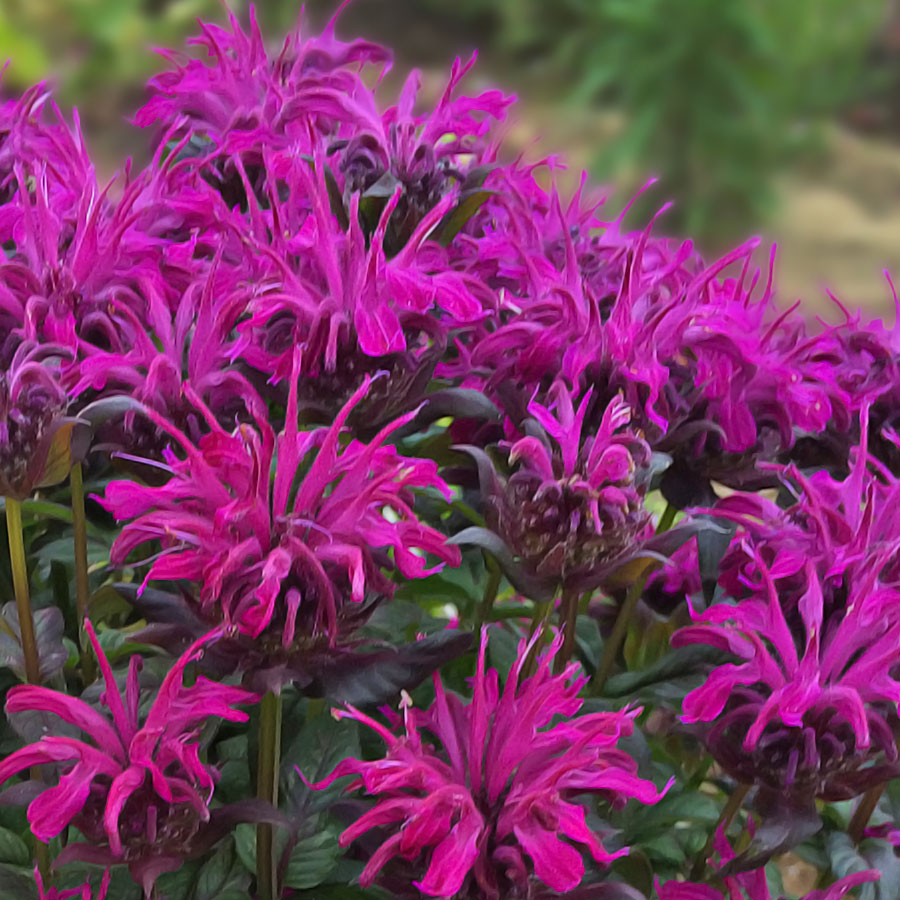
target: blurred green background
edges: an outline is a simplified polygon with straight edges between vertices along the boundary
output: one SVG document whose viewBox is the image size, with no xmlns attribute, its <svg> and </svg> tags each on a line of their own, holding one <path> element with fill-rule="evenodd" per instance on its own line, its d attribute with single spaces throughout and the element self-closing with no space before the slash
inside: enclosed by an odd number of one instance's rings
<svg viewBox="0 0 900 900">
<path fill-rule="evenodd" d="M 446 0 L 356 0 L 343 13 L 338 33 L 380 40 L 395 48 L 398 71 L 412 64 L 422 67 L 435 91 L 453 56 L 478 48 L 481 60 L 472 84 L 493 82 L 521 96 L 508 137 L 510 148 L 536 154 L 563 151 L 575 172 L 587 167 L 597 181 L 615 185 L 611 206 L 625 202 L 651 173 L 662 180 L 634 209 L 635 225 L 670 198 L 677 204 L 659 225 L 662 231 L 693 236 L 711 254 L 760 229 L 779 241 L 782 294 L 822 298 L 827 284 L 851 307 L 887 308 L 889 297 L 881 270 L 888 266 L 900 277 L 900 1 L 888 0 Z M 144 80 L 166 63 L 150 51 L 155 46 L 182 48 L 199 16 L 222 22 L 226 13 L 218 0 L 0 0 L 0 59 L 12 59 L 1 85 L 6 95 L 49 75 L 62 107 L 77 105 L 100 169 L 110 174 L 127 154 L 144 160 L 143 136 L 122 123 L 142 102 Z M 265 33 L 275 46 L 298 18 L 299 2 L 263 0 L 256 7 Z M 332 0 L 306 0 L 306 18 L 312 30 L 319 29 L 338 5 Z M 247 0 L 235 0 L 230 7 L 246 19 Z"/>
</svg>

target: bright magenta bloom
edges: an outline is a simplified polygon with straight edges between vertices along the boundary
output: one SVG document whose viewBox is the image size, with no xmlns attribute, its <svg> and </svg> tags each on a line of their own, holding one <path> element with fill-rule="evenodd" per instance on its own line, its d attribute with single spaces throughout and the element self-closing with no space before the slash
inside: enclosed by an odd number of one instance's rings
<svg viewBox="0 0 900 900">
<path fill-rule="evenodd" d="M 718 503 L 717 512 L 738 522 L 740 527 L 723 562 L 720 582 L 737 602 L 716 604 L 693 616 L 696 624 L 675 633 L 672 645 L 707 644 L 730 652 L 741 661 L 720 666 L 683 701 L 685 722 L 714 722 L 706 741 L 722 766 L 747 784 L 758 780 L 774 788 L 832 800 L 849 798 L 897 773 L 897 752 L 891 729 L 900 697 L 896 666 L 900 653 L 900 577 L 896 561 L 900 543 L 900 483 L 869 457 L 865 440 L 868 425 L 863 411 L 863 438 L 848 478 L 838 482 L 822 470 L 807 479 L 790 467 L 785 480 L 799 498 L 787 511 L 760 496 L 736 494 Z"/>
<path fill-rule="evenodd" d="M 307 151 L 310 124 L 323 133 L 330 133 L 337 122 L 356 121 L 359 98 L 369 92 L 358 71 L 368 63 L 390 68 L 390 51 L 362 39 L 345 44 L 335 37 L 336 15 L 321 36 L 305 40 L 297 30 L 286 39 L 279 55 L 270 59 L 255 17 L 251 12 L 250 34 L 245 33 L 233 12 L 229 14 L 230 31 L 211 23 L 201 23 L 202 35 L 189 42 L 206 49 L 214 64 L 209 65 L 199 60 L 178 60 L 183 55 L 163 51 L 163 55 L 176 65 L 176 71 L 163 72 L 147 84 L 153 96 L 134 118 L 141 128 L 159 123 L 167 139 L 190 132 L 198 136 L 209 155 L 247 153 L 250 165 L 258 160 L 261 147 L 279 148 L 298 142 Z"/>
<path fill-rule="evenodd" d="M 499 533 L 509 536 L 512 548 L 537 567 L 538 574 L 559 573 L 562 579 L 583 573 L 617 556 L 644 529 L 650 517 L 643 504 L 643 493 L 635 483 L 636 470 L 650 462 L 650 449 L 640 436 L 627 428 L 632 414 L 622 397 L 616 396 L 603 411 L 595 430 L 584 423 L 594 391 L 587 390 L 575 409 L 571 393 L 560 380 L 549 389 L 550 405 L 545 406 L 532 398 L 527 410 L 543 430 L 542 437 L 530 435 L 511 443 L 509 461 L 520 465 L 509 479 L 505 498 L 497 501 L 488 517 L 497 516 Z"/>
<path fill-rule="evenodd" d="M 409 234 L 405 246 L 389 259 L 385 247 L 386 231 L 402 197 L 399 190 L 392 191 L 370 235 L 365 234 L 360 222 L 360 196 L 356 194 L 350 199 L 348 219 L 342 226 L 331 210 L 322 157 L 316 159 L 316 172 L 305 161 L 287 156 L 267 159 L 272 224 L 265 220 L 251 230 L 253 279 L 269 287 L 250 302 L 250 318 L 238 328 L 247 341 L 242 357 L 274 381 L 291 377 L 294 347 L 303 347 L 301 402 L 316 401 L 321 408 L 329 397 L 338 409 L 358 387 L 364 375 L 387 371 L 388 381 L 372 386 L 379 397 L 371 406 L 397 405 L 396 393 L 408 394 L 410 382 L 426 383 L 447 343 L 450 327 L 483 317 L 483 308 L 469 280 L 449 268 L 441 247 L 428 237 L 452 207 L 454 197 L 442 197 Z M 287 200 L 279 199 L 275 185 L 287 185 Z M 337 408 L 325 409 L 329 420 Z"/>
<path fill-rule="evenodd" d="M 0 146 L 0 205 L 5 205 L 20 191 L 22 186 L 15 169 L 39 161 L 46 164 L 46 174 L 54 205 L 69 208 L 77 203 L 93 175 L 76 114 L 74 130 L 66 124 L 44 81 L 25 90 L 20 97 L 0 103 L 0 132 L 3 136 Z M 7 209 L 1 216 L 8 214 Z"/>
<path fill-rule="evenodd" d="M 107 688 L 100 699 L 110 712 L 105 716 L 82 700 L 41 686 L 23 685 L 12 688 L 7 695 L 6 714 L 29 711 L 51 712 L 82 731 L 87 739 L 50 735 L 13 753 L 0 763 L 0 782 L 37 764 L 63 765 L 58 784 L 46 787 L 28 806 L 28 818 L 35 836 L 46 843 L 72 823 L 87 837 L 88 845 L 70 844 L 63 853 L 67 860 L 83 854 L 94 862 L 127 864 L 135 880 L 148 892 L 158 874 L 178 868 L 191 849 L 191 842 L 209 819 L 216 772 L 200 760 L 199 730 L 212 716 L 235 722 L 246 722 L 249 716 L 233 707 L 258 700 L 255 694 L 198 677 L 193 687 L 183 686 L 184 667 L 201 656 L 204 645 L 219 636 L 214 632 L 194 643 L 175 663 L 166 676 L 149 711 L 141 722 L 138 678 L 142 658 L 136 655 L 131 660 L 124 697 L 120 694 L 112 669 L 98 642 L 90 622 L 85 622 Z"/>
<path fill-rule="evenodd" d="M 298 430 L 296 378 L 292 382 L 285 430 L 276 437 L 265 420 L 258 421 L 259 431 L 244 425 L 229 435 L 196 396 L 186 389 L 212 430 L 195 445 L 182 433 L 157 416 L 153 420 L 176 439 L 187 458 L 181 461 L 169 450 L 165 457 L 173 477 L 161 487 L 143 486 L 130 481 L 112 482 L 102 503 L 119 519 L 131 519 L 113 545 L 112 562 L 121 566 L 133 549 L 159 539 L 163 546 L 144 579 L 181 580 L 195 583 L 201 612 L 211 623 L 225 623 L 241 634 L 256 638 L 267 632 L 273 650 L 290 648 L 296 640 L 322 635 L 334 642 L 346 603 L 390 595 L 393 587 L 381 569 L 391 548 L 394 564 L 405 578 L 419 578 L 437 571 L 417 552 L 426 551 L 455 566 L 461 557 L 458 548 L 447 546 L 443 535 L 418 521 L 412 507 L 412 488 L 435 487 L 446 495 L 449 491 L 432 461 L 406 458 L 384 443 L 390 433 L 411 419 L 415 411 L 385 427 L 369 445 L 354 440 L 341 449 L 340 442 L 347 418 L 370 386 L 367 377 L 328 429 Z"/>
<path fill-rule="evenodd" d="M 471 703 L 447 694 L 435 674 L 436 701 L 425 713 L 404 705 L 404 735 L 398 736 L 354 707 L 338 715 L 356 719 L 378 732 L 388 747 L 387 757 L 373 761 L 345 759 L 318 788 L 348 774 L 358 776 L 349 789 L 364 787 L 368 794 L 380 796 L 375 806 L 342 834 L 341 843 L 346 846 L 374 827 L 385 829 L 390 836 L 371 857 L 359 881 L 367 887 L 393 858 L 401 856 L 400 870 L 424 893 L 436 897 L 497 898 L 526 893 L 532 877 L 560 893 L 580 884 L 585 872 L 580 847 L 586 847 L 597 862 L 605 865 L 628 850 L 608 851 L 586 823 L 584 807 L 574 800 L 581 794 L 600 794 L 621 807 L 631 797 L 653 804 L 663 795 L 651 783 L 636 776 L 636 764 L 616 745 L 619 738 L 631 734 L 637 710 L 575 716 L 583 702 L 577 695 L 588 679 L 576 676 L 577 664 L 569 664 L 561 674 L 551 675 L 551 663 L 561 643 L 558 638 L 531 677 L 520 679 L 528 648 L 523 642 L 501 693 L 497 670 L 485 671 L 487 632 L 483 632 Z M 427 731 L 439 744 L 422 740 Z"/>
<path fill-rule="evenodd" d="M 688 882 L 670 881 L 661 884 L 657 882 L 658 900 L 772 900 L 764 867 L 755 870 L 723 877 L 725 893 L 708 884 L 697 884 Z M 839 880 L 827 888 L 813 891 L 805 895 L 801 900 L 841 900 L 847 893 L 860 885 L 878 880 L 881 873 L 873 869 L 853 873 Z M 720 825 L 716 833 L 714 848 L 723 865 L 733 859 L 735 855 Z"/>
</svg>

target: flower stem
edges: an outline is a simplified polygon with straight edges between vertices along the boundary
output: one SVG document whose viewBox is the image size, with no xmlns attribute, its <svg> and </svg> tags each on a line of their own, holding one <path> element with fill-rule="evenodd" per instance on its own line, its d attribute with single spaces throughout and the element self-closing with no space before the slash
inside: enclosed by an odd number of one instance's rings
<svg viewBox="0 0 900 900">
<path fill-rule="evenodd" d="M 706 867 L 708 858 L 713 849 L 716 835 L 720 827 L 725 831 L 741 807 L 752 785 L 740 783 L 735 788 L 728 800 L 704 846 L 696 859 L 690 875 L 692 882 L 700 879 Z"/>
<path fill-rule="evenodd" d="M 572 656 L 575 648 L 576 630 L 577 619 L 579 610 L 579 596 L 577 591 L 564 587 L 559 616 L 560 626 L 563 631 L 563 644 L 554 661 L 554 670 L 556 674 L 561 673 Z"/>
<path fill-rule="evenodd" d="M 30 684 L 40 684 L 41 676 L 40 663 L 35 634 L 33 617 L 30 602 L 27 566 L 24 545 L 20 501 L 11 497 L 6 497 L 5 502 L 9 549 L 14 591 L 19 623 L 26 679 Z M 48 847 L 35 837 L 34 844 L 34 855 L 42 878 L 48 886 L 50 882 L 50 864 Z M 31 778 L 36 781 L 42 780 L 40 769 L 34 766 L 31 771 Z"/>
<path fill-rule="evenodd" d="M 88 603 L 90 594 L 87 553 L 87 536 L 82 467 L 81 463 L 75 463 L 71 470 L 71 502 L 73 517 L 74 548 L 76 590 L 76 602 L 82 675 L 85 685 L 91 684 L 96 678 L 96 668 L 84 630 L 84 621 L 88 613 Z"/>
<path fill-rule="evenodd" d="M 278 805 L 278 796 L 280 761 L 282 704 L 281 696 L 269 691 L 261 700 L 259 726 L 257 797 L 275 807 Z M 274 833 L 274 827 L 268 823 L 260 823 L 257 827 L 257 891 L 259 900 L 278 900 L 278 874 Z"/>
<path fill-rule="evenodd" d="M 501 571 L 499 566 L 492 556 L 485 552 L 485 562 L 489 575 L 477 616 L 477 628 L 479 629 L 490 617 L 497 595 L 501 579 Z"/>
<path fill-rule="evenodd" d="M 28 578 L 21 518 L 21 503 L 17 500 L 7 496 L 6 501 L 6 516 L 13 583 L 20 630 L 26 678 L 30 684 L 40 684 L 40 662 L 37 648 L 32 611 L 30 604 Z"/>
<path fill-rule="evenodd" d="M 614 624 L 612 632 L 604 645 L 602 657 L 592 680 L 590 689 L 593 696 L 600 695 L 614 664 L 635 608 L 642 594 L 649 576 L 649 569 L 634 582 L 628 592 Z"/>
<path fill-rule="evenodd" d="M 534 641 L 522 666 L 521 675 L 523 679 L 531 676 L 537 670 L 537 661 L 539 653 L 546 641 L 546 636 L 548 628 L 548 624 L 554 605 L 553 600 L 536 605 L 529 632 L 529 641 L 540 631 L 538 638 Z"/>
<path fill-rule="evenodd" d="M 862 839 L 864 831 L 884 791 L 886 784 L 882 784 L 867 790 L 862 797 L 851 818 L 848 829 L 848 833 L 852 841 L 856 844 Z"/>
<path fill-rule="evenodd" d="M 603 648 L 603 653 L 589 690 L 594 697 L 600 695 L 612 668 L 638 601 L 642 595 L 651 572 L 649 566 L 642 575 L 633 583 L 619 612 L 609 638 Z M 679 511 L 669 502 L 659 519 L 655 534 L 661 534 L 670 529 Z"/>
</svg>

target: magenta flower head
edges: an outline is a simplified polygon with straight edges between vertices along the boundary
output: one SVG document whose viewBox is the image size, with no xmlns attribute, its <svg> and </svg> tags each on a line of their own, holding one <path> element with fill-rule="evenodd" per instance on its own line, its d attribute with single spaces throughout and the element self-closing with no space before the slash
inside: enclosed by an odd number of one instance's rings
<svg viewBox="0 0 900 900">
<path fill-rule="evenodd" d="M 858 450 L 851 475 L 840 483 L 821 471 L 807 480 L 790 468 L 786 474 L 798 487 L 798 503 L 786 511 L 759 497 L 736 494 L 719 504 L 719 511 L 741 525 L 724 560 L 721 582 L 738 601 L 717 603 L 701 613 L 691 612 L 696 624 L 675 633 L 672 645 L 708 644 L 733 654 L 741 661 L 720 666 L 683 701 L 685 722 L 711 722 L 706 741 L 721 765 L 744 783 L 758 782 L 785 794 L 836 800 L 850 798 L 900 772 L 892 731 L 900 695 L 896 667 L 900 652 L 900 575 L 898 571 L 900 484 L 870 460 L 864 443 Z"/>
<path fill-rule="evenodd" d="M 754 870 L 722 877 L 724 891 L 707 884 L 673 881 L 657 884 L 658 900 L 772 900 L 764 867 Z M 860 885 L 877 881 L 882 874 L 877 870 L 869 869 L 852 873 L 840 879 L 825 889 L 811 891 L 803 896 L 800 900 L 841 900 L 852 890 Z M 735 855 L 724 833 L 724 829 L 720 826 L 715 834 L 714 849 L 722 867 L 734 859 Z"/>
<path fill-rule="evenodd" d="M 483 529 L 470 528 L 453 537 L 455 542 L 479 544 L 492 551 L 526 596 L 540 585 L 551 591 L 561 584 L 579 591 L 600 585 L 624 563 L 654 548 L 644 540 L 651 517 L 642 500 L 649 478 L 650 450 L 640 433 L 630 429 L 631 411 L 622 397 L 617 396 L 600 412 L 592 403 L 594 391 L 589 388 L 575 405 L 576 394 L 559 380 L 550 388 L 547 406 L 533 398 L 527 407 L 530 417 L 520 426 L 527 436 L 503 444 L 509 448 L 509 463 L 517 469 L 507 478 L 500 477 L 488 455 L 477 447 L 462 446 L 478 463 L 486 520 L 491 537 Z M 585 418 L 596 409 L 597 426 L 589 427 Z M 669 537 L 677 541 L 678 531 Z"/>
<path fill-rule="evenodd" d="M 195 447 L 185 435 L 155 415 L 153 420 L 174 437 L 186 457 L 183 461 L 167 450 L 170 479 L 160 487 L 141 486 L 130 481 L 110 483 L 102 503 L 119 519 L 132 519 L 113 544 L 112 562 L 122 566 L 133 549 L 149 542 L 161 541 L 162 551 L 156 555 L 146 578 L 190 582 L 198 613 L 209 623 L 223 624 L 230 637 L 248 639 L 250 647 L 269 660 L 296 657 L 301 664 L 312 644 L 334 645 L 349 621 L 371 610 L 373 601 L 392 594 L 392 583 L 381 570 L 393 564 L 405 578 L 421 578 L 442 568 L 428 566 L 425 552 L 456 566 L 460 550 L 446 545 L 444 535 L 418 521 L 412 507 L 414 488 L 435 488 L 448 496 L 449 491 L 432 461 L 404 458 L 385 442 L 390 433 L 411 419 L 415 411 L 389 425 L 368 445 L 353 440 L 341 449 L 340 443 L 348 415 L 369 389 L 368 378 L 348 401 L 330 428 L 298 430 L 296 380 L 292 383 L 285 430 L 275 438 L 265 419 L 259 422 L 259 431 L 243 425 L 229 435 L 208 411 L 204 412 L 211 430 Z M 201 400 L 189 392 L 198 410 L 206 410 Z"/>
<path fill-rule="evenodd" d="M 71 435 L 76 419 L 66 416 L 70 398 L 60 383 L 60 374 L 64 364 L 71 363 L 72 353 L 62 347 L 20 339 L 10 359 L 0 361 L 6 365 L 0 373 L 0 495 L 22 500 L 29 496 L 35 488 L 56 484 L 65 479 L 71 467 Z"/>
<path fill-rule="evenodd" d="M 89 883 L 73 889 L 63 890 L 53 887 L 45 890 L 42 878 L 36 865 L 33 873 L 38 890 L 38 900 L 106 900 L 110 879 L 110 872 L 108 869 L 104 874 L 96 898 Z"/>
<path fill-rule="evenodd" d="M 0 204 L 7 204 L 23 187 L 16 175 L 15 167 L 38 160 L 46 163 L 51 193 L 55 202 L 68 206 L 77 200 L 92 172 L 77 121 L 74 131 L 68 127 L 55 103 L 51 99 L 47 83 L 40 83 L 28 89 L 19 97 L 0 104 Z"/>
<path fill-rule="evenodd" d="M 571 394 L 562 382 L 556 382 L 550 390 L 550 408 L 532 400 L 527 409 L 544 432 L 541 437 L 530 435 L 511 443 L 509 454 L 510 464 L 521 463 L 507 483 L 508 509 L 496 509 L 498 531 L 510 537 L 512 545 L 539 571 L 560 572 L 564 581 L 571 574 L 590 569 L 618 555 L 643 529 L 650 518 L 635 480 L 638 469 L 649 464 L 650 450 L 639 435 L 627 429 L 632 413 L 622 398 L 616 396 L 603 412 L 597 432 L 584 434 L 584 420 L 594 392 L 588 389 L 575 410 Z"/>
<path fill-rule="evenodd" d="M 488 199 L 451 247 L 458 268 L 476 273 L 499 293 L 498 315 L 468 335 L 463 366 L 446 370 L 482 382 L 502 396 L 516 383 L 530 393 L 561 375 L 582 390 L 591 387 L 605 403 L 621 392 L 652 449 L 670 454 L 676 462 L 663 490 L 678 509 L 708 501 L 699 495 L 712 479 L 736 488 L 767 483 L 756 470 L 757 461 L 772 461 L 791 448 L 798 434 L 822 431 L 832 418 L 845 428 L 850 398 L 823 354 L 822 340 L 809 334 L 801 316 L 775 311 L 770 277 L 751 267 L 758 240 L 750 241 L 708 265 L 685 243 L 652 238 L 650 225 L 641 232 L 626 233 L 620 218 L 603 223 L 594 208 L 580 209 L 580 193 L 564 212 L 558 196 L 537 189 L 532 172 L 509 167 L 492 172 L 486 185 L 500 194 Z M 694 492 L 677 491 L 679 481 L 698 484 Z"/>
<path fill-rule="evenodd" d="M 493 120 L 502 120 L 514 99 L 492 89 L 474 97 L 454 97 L 457 87 L 475 63 L 475 55 L 464 65 L 456 58 L 447 84 L 434 109 L 423 115 L 415 115 L 413 111 L 421 84 L 421 74 L 414 69 L 408 77 L 396 105 L 379 115 L 373 101 L 370 112 L 356 123 L 340 128 L 337 139 L 327 146 L 327 155 L 337 157 L 336 179 L 342 179 L 344 204 L 349 209 L 351 196 L 358 192 L 362 197 L 361 216 L 370 231 L 375 228 L 387 201 L 395 192 L 399 194 L 384 236 L 385 248 L 390 257 L 399 252 L 428 213 L 446 196 L 453 193 L 457 202 L 455 231 L 488 195 L 480 190 L 493 160 L 493 150 L 486 141 Z"/>
<path fill-rule="evenodd" d="M 362 201 L 357 193 L 351 198 L 349 216 L 342 223 L 333 212 L 321 157 L 313 165 L 287 155 L 279 158 L 267 157 L 269 201 L 272 224 L 260 209 L 253 219 L 253 280 L 267 286 L 249 304 L 250 317 L 238 327 L 246 342 L 241 357 L 273 381 L 283 381 L 292 376 L 294 348 L 301 346 L 299 400 L 301 406 L 329 422 L 366 377 L 382 371 L 388 375 L 374 382 L 356 412 L 354 425 L 376 422 L 378 427 L 420 402 L 453 327 L 483 318 L 484 291 L 474 281 L 451 270 L 442 248 L 429 237 L 453 203 L 453 197 L 444 198 L 422 218 L 402 249 L 389 259 L 386 250 L 386 232 L 402 195 L 399 189 L 392 191 L 370 236 L 365 234 L 359 217 Z M 281 184 L 287 187 L 287 199 L 280 198 Z"/>
<path fill-rule="evenodd" d="M 200 760 L 199 731 L 213 717 L 242 723 L 249 717 L 234 706 L 256 702 L 257 695 L 199 677 L 191 688 L 183 684 L 184 667 L 201 656 L 204 646 L 219 636 L 214 631 L 192 645 L 176 662 L 165 677 L 148 712 L 143 717 L 139 712 L 141 658 L 135 654 L 131 660 L 123 698 L 110 665 L 100 646 L 90 622 L 84 622 L 97 657 L 106 687 L 100 699 L 110 713 L 106 716 L 84 701 L 41 686 L 16 686 L 7 693 L 6 714 L 33 711 L 51 713 L 83 732 L 83 739 L 46 733 L 40 740 L 12 753 L 0 765 L 0 782 L 35 765 L 51 765 L 59 774 L 56 784 L 48 783 L 28 807 L 28 819 L 35 837 L 47 843 L 72 823 L 85 837 L 86 843 L 69 844 L 56 861 L 58 865 L 76 858 L 108 865 L 125 864 L 148 895 L 158 875 L 178 868 L 209 821 L 216 771 Z"/>
<path fill-rule="evenodd" d="M 430 896 L 494 900 L 510 896 L 530 896 L 529 887 L 537 881 L 558 892 L 572 890 L 585 876 L 582 848 L 604 867 L 628 849 L 608 850 L 586 823 L 584 807 L 575 799 L 586 794 L 600 795 L 620 807 L 630 798 L 653 804 L 663 796 L 652 783 L 636 776 L 637 765 L 616 743 L 631 733 L 637 710 L 575 716 L 583 702 L 577 695 L 588 679 L 576 676 L 577 664 L 570 664 L 558 675 L 551 674 L 551 663 L 562 642 L 557 637 L 531 677 L 520 677 L 528 651 L 524 641 L 501 692 L 497 670 L 485 671 L 486 630 L 484 631 L 469 704 L 446 692 L 435 674 L 436 699 L 430 709 L 421 713 L 404 702 L 403 734 L 399 736 L 353 707 L 336 715 L 355 719 L 378 732 L 389 750 L 384 758 L 372 761 L 344 759 L 318 789 L 345 775 L 357 776 L 347 790 L 361 788 L 378 799 L 375 805 L 340 836 L 345 847 L 375 827 L 387 838 L 370 858 L 359 880 L 364 887 L 374 883 L 384 868 L 383 882 L 398 891 L 416 889 Z"/>
<path fill-rule="evenodd" d="M 229 13 L 230 31 L 208 23 L 201 23 L 202 35 L 189 42 L 206 49 L 213 60 L 212 66 L 171 53 L 163 53 L 177 68 L 157 76 L 148 83 L 152 99 L 135 115 L 135 123 L 144 128 L 157 123 L 163 144 L 180 143 L 186 155 L 194 156 L 204 175 L 217 186 L 230 207 L 239 202 L 243 208 L 264 182 L 263 149 L 282 150 L 292 146 L 307 154 L 326 136 L 335 136 L 340 123 L 354 124 L 370 116 L 371 94 L 359 71 L 367 64 L 381 65 L 382 75 L 390 65 L 390 52 L 378 45 L 360 40 L 344 43 L 334 36 L 338 12 L 319 37 L 304 39 L 298 30 L 288 36 L 278 56 L 269 57 L 251 6 L 250 32 L 244 32 L 234 13 Z"/>
<path fill-rule="evenodd" d="M 91 390 L 105 396 L 124 394 L 151 409 L 196 440 L 206 431 L 205 421 L 186 396 L 183 385 L 188 384 L 222 422 L 251 421 L 268 415 L 263 400 L 231 362 L 236 353 L 233 330 L 248 301 L 248 291 L 236 288 L 237 275 L 216 257 L 208 272 L 191 280 L 179 299 L 177 310 L 172 310 L 164 297 L 154 292 L 148 298 L 146 317 L 149 330 L 143 330 L 140 319 L 124 309 L 134 326 L 134 342 L 125 354 L 87 347 L 78 367 L 80 378 L 74 392 Z M 99 434 L 104 443 L 125 448 L 131 454 L 147 454 L 157 458 L 169 436 L 144 416 L 136 415 L 116 423 Z"/>
<path fill-rule="evenodd" d="M 134 205 L 144 188 L 144 181 L 127 179 L 122 196 L 113 204 L 108 198 L 109 187 L 101 192 L 91 168 L 83 179 L 84 187 L 71 202 L 54 191 L 48 163 L 28 159 L 15 166 L 15 176 L 20 188 L 14 199 L 4 206 L 0 218 L 0 242 L 12 248 L 0 262 L 0 309 L 17 316 L 27 338 L 61 344 L 74 351 L 86 344 L 118 353 L 133 345 L 135 329 L 147 329 L 147 295 L 154 291 L 176 306 L 177 291 L 163 277 L 162 255 L 156 240 L 136 230 Z"/>
</svg>

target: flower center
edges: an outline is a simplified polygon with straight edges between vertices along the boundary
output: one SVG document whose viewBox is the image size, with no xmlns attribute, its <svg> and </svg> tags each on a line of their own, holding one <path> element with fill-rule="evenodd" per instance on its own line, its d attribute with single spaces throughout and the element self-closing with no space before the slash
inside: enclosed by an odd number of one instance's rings
<svg viewBox="0 0 900 900">
<path fill-rule="evenodd" d="M 579 477 L 551 482 L 541 482 L 530 474 L 518 473 L 510 479 L 507 495 L 510 514 L 498 523 L 498 529 L 512 549 L 540 574 L 584 572 L 606 562 L 621 553 L 646 524 L 649 517 L 636 491 L 620 491 L 624 499 L 612 502 L 602 496 L 602 492 L 593 490 Z"/>
<path fill-rule="evenodd" d="M 58 417 L 64 412 L 64 404 L 57 393 L 40 383 L 20 387 L 13 406 L 11 399 L 12 386 L 5 375 L 0 374 L 0 480 L 11 486 L 23 484 L 42 440 Z"/>
</svg>

